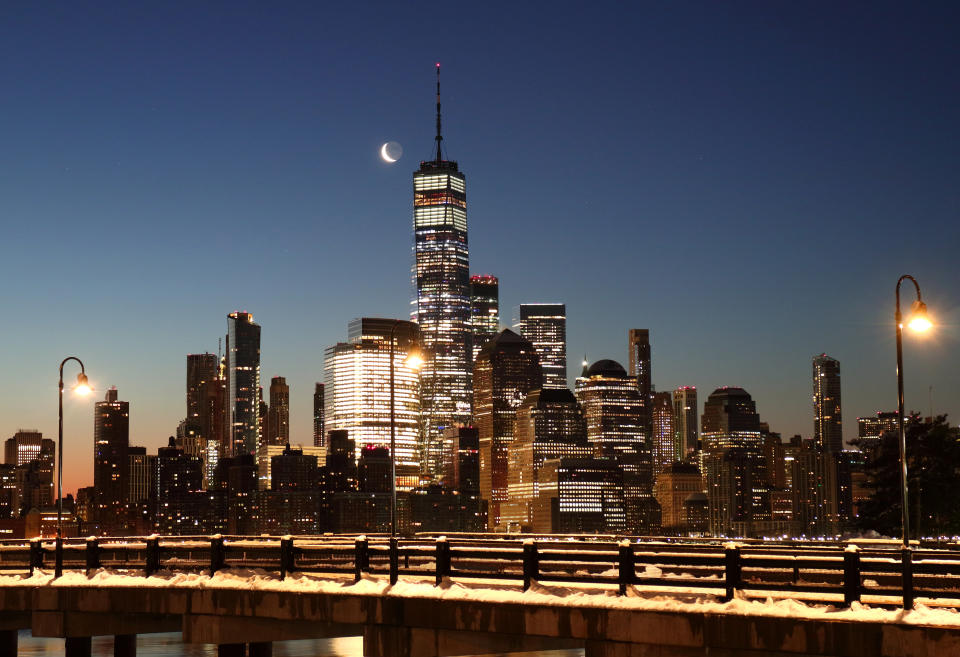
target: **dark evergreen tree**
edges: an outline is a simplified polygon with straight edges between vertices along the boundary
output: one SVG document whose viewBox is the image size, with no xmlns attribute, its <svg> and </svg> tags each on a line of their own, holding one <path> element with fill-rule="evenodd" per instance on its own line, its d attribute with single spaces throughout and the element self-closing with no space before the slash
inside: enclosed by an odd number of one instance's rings
<svg viewBox="0 0 960 657">
<path fill-rule="evenodd" d="M 921 421 L 918 415 L 907 418 L 906 439 L 911 537 L 955 535 L 960 533 L 960 507 L 957 503 L 957 486 L 960 481 L 960 432 L 947 424 L 946 416 L 940 416 L 930 421 Z M 863 530 L 874 530 L 884 535 L 897 536 L 901 534 L 902 498 L 898 435 L 892 433 L 883 436 L 878 446 L 867 455 L 866 471 L 868 488 L 872 495 L 859 506 L 858 527 Z"/>
</svg>

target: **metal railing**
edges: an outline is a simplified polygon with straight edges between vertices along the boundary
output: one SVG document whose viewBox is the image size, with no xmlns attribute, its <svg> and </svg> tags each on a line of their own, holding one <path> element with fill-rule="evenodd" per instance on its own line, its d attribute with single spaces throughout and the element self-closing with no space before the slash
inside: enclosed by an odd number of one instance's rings
<svg viewBox="0 0 960 657">
<path fill-rule="evenodd" d="M 214 573 L 232 569 L 258 569 L 277 573 L 282 580 L 293 573 L 351 573 L 356 582 L 368 574 L 388 575 L 392 585 L 401 576 L 433 579 L 438 586 L 447 578 L 517 581 L 525 591 L 536 582 L 601 586 L 625 596 L 634 585 L 667 595 L 711 594 L 722 600 L 731 600 L 740 590 L 748 597 L 763 597 L 772 593 L 801 594 L 807 601 L 849 605 L 868 597 L 872 605 L 912 607 L 917 597 L 960 609 L 960 551 L 945 549 L 903 549 L 880 543 L 860 547 L 844 543 L 749 542 L 738 543 L 626 540 L 549 536 L 533 538 L 470 536 L 400 539 L 383 536 L 212 536 L 143 537 L 64 539 L 61 568 L 90 574 L 100 569 L 150 576 L 161 571 Z M 31 573 L 56 566 L 56 541 L 52 539 L 0 540 L 0 573 Z"/>
</svg>

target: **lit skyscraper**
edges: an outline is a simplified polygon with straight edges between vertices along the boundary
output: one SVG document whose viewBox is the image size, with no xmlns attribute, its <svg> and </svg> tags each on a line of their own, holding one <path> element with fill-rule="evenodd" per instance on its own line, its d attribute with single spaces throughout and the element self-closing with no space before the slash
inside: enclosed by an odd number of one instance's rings
<svg viewBox="0 0 960 657">
<path fill-rule="evenodd" d="M 652 403 L 651 348 L 649 338 L 649 329 L 631 329 L 628 334 L 629 346 L 629 358 L 628 367 L 630 376 L 636 379 L 642 407 L 642 422 L 646 435 L 650 435 L 652 426 Z"/>
<path fill-rule="evenodd" d="M 425 428 L 426 454 L 436 446 L 442 448 L 442 432 L 444 427 L 469 424 L 471 415 L 471 310 L 465 179 L 456 162 L 443 159 L 440 119 L 439 64 L 437 70 L 437 123 L 435 160 L 423 162 L 413 176 L 414 277 L 416 296 L 413 317 L 419 324 L 424 363 L 420 373 L 423 422 Z"/>
<path fill-rule="evenodd" d="M 253 316 L 245 312 L 233 312 L 228 317 L 227 354 L 228 422 L 232 454 L 254 454 L 258 446 L 260 420 L 259 416 L 260 362 L 260 337 L 261 327 L 253 321 Z"/>
<path fill-rule="evenodd" d="M 542 371 L 536 350 L 528 340 L 508 329 L 504 329 L 481 349 L 474 366 L 475 420 L 479 435 L 480 465 L 480 486 L 482 498 L 488 501 L 489 526 L 492 531 L 500 524 L 501 505 L 507 501 L 509 449 L 512 443 L 517 409 L 531 390 L 540 389 L 542 382 Z"/>
<path fill-rule="evenodd" d="M 673 391 L 675 442 L 681 446 L 680 456 L 681 460 L 687 455 L 700 449 L 698 425 L 698 410 L 697 391 L 694 386 L 680 386 Z"/>
<path fill-rule="evenodd" d="M 354 447 L 356 461 L 366 447 L 388 447 L 390 443 L 390 335 L 395 326 L 394 362 L 396 467 L 398 487 L 408 490 L 418 484 L 421 460 L 418 441 L 420 410 L 418 371 L 409 367 L 405 361 L 418 342 L 417 325 L 409 321 L 377 318 L 363 318 L 350 321 L 347 341 L 326 348 L 324 369 L 325 425 L 327 430 L 346 430 Z"/>
<path fill-rule="evenodd" d="M 324 400 L 325 394 L 325 387 L 323 383 L 316 382 L 315 387 L 315 391 L 313 397 L 313 430 L 314 446 L 320 447 L 326 445 L 325 432 L 325 404 Z"/>
<path fill-rule="evenodd" d="M 499 330 L 499 285 L 497 277 L 489 275 L 474 275 L 470 277 L 471 299 L 471 324 L 473 335 L 472 346 L 473 344 L 472 355 L 474 360 L 484 344 L 495 336 Z"/>
<path fill-rule="evenodd" d="M 40 457 L 43 441 L 42 432 L 35 430 L 28 430 L 20 429 L 10 438 L 5 443 L 5 463 L 15 466 L 24 465 L 35 459 Z"/>
<path fill-rule="evenodd" d="M 565 304 L 520 304 L 515 329 L 532 343 L 540 357 L 544 377 L 543 388 L 568 388 L 566 360 L 566 319 Z"/>
<path fill-rule="evenodd" d="M 673 407 L 672 396 L 670 392 L 654 392 L 652 404 L 652 437 L 651 444 L 654 475 L 658 475 L 661 471 L 672 463 L 682 458 L 682 451 L 676 441 L 674 426 Z"/>
<path fill-rule="evenodd" d="M 216 379 L 218 375 L 218 365 L 216 355 L 209 353 L 187 355 L 186 392 L 187 420 L 199 420 L 202 412 L 202 406 L 203 388 L 205 384 Z"/>
<path fill-rule="evenodd" d="M 129 415 L 129 402 L 118 400 L 117 388 L 112 388 L 106 391 L 105 399 L 95 404 L 94 448 L 94 487 L 97 493 L 101 508 L 114 507 L 113 511 L 126 500 L 128 481 Z"/>
<path fill-rule="evenodd" d="M 822 451 L 835 452 L 843 451 L 841 401 L 840 362 L 824 354 L 813 357 L 813 402 L 815 421 L 814 441 Z"/>
</svg>

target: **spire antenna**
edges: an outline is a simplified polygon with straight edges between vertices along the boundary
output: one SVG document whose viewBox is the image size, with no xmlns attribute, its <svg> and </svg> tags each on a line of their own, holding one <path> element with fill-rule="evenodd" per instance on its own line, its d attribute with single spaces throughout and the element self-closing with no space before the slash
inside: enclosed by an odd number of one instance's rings
<svg viewBox="0 0 960 657">
<path fill-rule="evenodd" d="M 440 90 L 440 64 L 438 61 L 436 64 L 437 87 L 436 104 L 436 161 L 442 161 L 441 146 L 442 141 L 441 126 L 441 113 Z"/>
</svg>

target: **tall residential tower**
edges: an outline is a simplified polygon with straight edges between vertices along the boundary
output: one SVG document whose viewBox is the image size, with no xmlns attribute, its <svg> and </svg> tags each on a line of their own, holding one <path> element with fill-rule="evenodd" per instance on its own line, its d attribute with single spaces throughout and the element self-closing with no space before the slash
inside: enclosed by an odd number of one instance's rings
<svg viewBox="0 0 960 657">
<path fill-rule="evenodd" d="M 815 421 L 814 439 L 816 444 L 822 451 L 839 452 L 843 449 L 841 402 L 840 368 L 839 361 L 824 354 L 813 357 L 812 361 L 813 387 L 813 401 Z"/>
<path fill-rule="evenodd" d="M 254 322 L 251 314 L 244 312 L 232 312 L 228 317 L 227 354 L 227 404 L 228 422 L 231 450 L 233 454 L 251 454 L 256 452 L 258 445 L 260 419 L 259 415 L 260 363 L 260 326 Z"/>
</svg>

